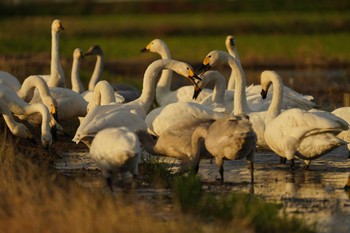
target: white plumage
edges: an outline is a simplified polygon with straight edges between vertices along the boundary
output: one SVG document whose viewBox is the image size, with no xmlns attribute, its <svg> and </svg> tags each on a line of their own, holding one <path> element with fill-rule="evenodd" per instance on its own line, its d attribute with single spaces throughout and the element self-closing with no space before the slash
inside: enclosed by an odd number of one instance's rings
<svg viewBox="0 0 350 233">
<path fill-rule="evenodd" d="M 112 185 L 112 181 L 114 174 L 121 174 L 131 172 L 134 176 L 138 175 L 138 164 L 140 159 L 141 153 L 141 147 L 140 143 L 136 134 L 129 129 L 125 127 L 121 127 L 119 128 L 107 128 L 98 132 L 91 144 L 90 153 L 91 158 L 96 162 L 106 180 L 108 186 L 113 190 Z"/>
</svg>

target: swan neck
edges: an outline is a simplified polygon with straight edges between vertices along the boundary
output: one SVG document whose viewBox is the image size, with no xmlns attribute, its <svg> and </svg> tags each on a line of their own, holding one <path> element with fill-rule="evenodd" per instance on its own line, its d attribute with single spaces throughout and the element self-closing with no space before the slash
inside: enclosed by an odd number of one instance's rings
<svg viewBox="0 0 350 233">
<path fill-rule="evenodd" d="M 272 83 L 273 87 L 273 93 L 271 103 L 267 111 L 267 112 L 265 120 L 265 124 L 267 124 L 277 117 L 281 112 L 283 97 L 283 85 L 282 80 L 274 76 L 270 76 L 270 79 Z"/>
<path fill-rule="evenodd" d="M 165 68 L 170 68 L 171 70 L 171 60 L 159 60 L 155 62 L 154 62 L 150 65 L 147 68 L 144 75 L 142 91 L 140 97 L 136 100 L 139 102 L 143 105 L 147 113 L 150 108 L 154 100 L 155 96 L 156 83 L 159 73 Z"/>
<path fill-rule="evenodd" d="M 42 135 L 50 133 L 50 124 L 49 126 L 50 120 L 50 114 L 47 108 L 42 104 L 29 104 L 25 106 L 24 107 L 23 109 L 27 116 L 35 113 L 40 113 L 42 117 L 42 121 L 41 126 Z"/>
<path fill-rule="evenodd" d="M 97 83 L 100 79 L 103 71 L 104 65 L 104 56 L 102 53 L 101 55 L 97 55 L 96 62 L 93 73 L 90 79 L 88 87 L 88 90 L 93 91 Z"/>
<path fill-rule="evenodd" d="M 115 98 L 114 91 L 113 87 L 106 81 L 100 81 L 96 86 L 94 90 L 93 98 L 95 103 L 98 105 L 104 105 L 116 102 Z"/>
<path fill-rule="evenodd" d="M 5 121 L 6 124 L 9 128 L 12 133 L 13 131 L 13 129 L 20 123 L 17 123 L 13 117 L 13 116 L 9 108 L 6 103 L 2 100 L 0 98 L 0 104 L 1 112 Z"/>
<path fill-rule="evenodd" d="M 173 71 L 169 70 L 163 70 L 162 72 L 156 88 L 156 94 L 157 102 L 160 103 L 161 103 L 162 98 L 171 91 L 171 86 Z M 160 55 L 162 59 L 171 59 L 171 53 L 168 47 L 169 46 L 164 46 L 159 52 Z"/>
<path fill-rule="evenodd" d="M 71 79 L 72 89 L 74 92 L 81 93 L 85 91 L 82 83 L 80 79 L 80 73 L 79 75 L 80 65 L 80 60 L 78 59 L 73 59 L 71 74 Z"/>
<path fill-rule="evenodd" d="M 42 99 L 46 97 L 51 96 L 49 88 L 47 84 L 41 77 L 37 76 L 29 76 L 29 77 L 25 79 L 21 87 L 21 89 L 17 92 L 18 96 L 26 101 L 26 102 L 30 102 L 34 95 L 34 91 L 36 87 L 37 88 L 39 92 L 39 94 L 41 98 Z"/>
<path fill-rule="evenodd" d="M 51 61 L 50 74 L 49 87 L 53 87 L 60 86 L 64 87 L 65 85 L 65 79 L 63 69 L 60 62 L 59 49 L 59 33 L 54 31 L 52 31 L 52 35 L 51 54 Z"/>
<path fill-rule="evenodd" d="M 248 106 L 246 98 L 246 80 L 244 72 L 241 66 L 240 65 L 233 57 L 229 56 L 228 59 L 228 63 L 232 71 L 233 74 L 234 72 L 235 82 L 234 103 L 234 107 L 233 114 L 235 115 L 242 114 L 246 114 L 250 112 L 252 112 L 251 111 Z"/>
</svg>

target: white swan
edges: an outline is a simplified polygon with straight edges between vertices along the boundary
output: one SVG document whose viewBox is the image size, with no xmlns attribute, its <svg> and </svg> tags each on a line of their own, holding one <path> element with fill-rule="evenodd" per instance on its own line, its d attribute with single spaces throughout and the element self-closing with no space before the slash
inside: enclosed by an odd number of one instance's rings
<svg viewBox="0 0 350 233">
<path fill-rule="evenodd" d="M 138 175 L 138 165 L 140 160 L 141 154 L 141 145 L 136 134 L 129 129 L 125 127 L 121 127 L 119 128 L 108 128 L 100 131 L 96 135 L 92 142 L 89 154 L 101 171 L 106 180 L 108 186 L 113 192 L 113 182 L 112 178 L 114 177 L 115 173 L 121 174 L 122 175 L 127 172 L 131 172 L 134 176 Z"/>
<path fill-rule="evenodd" d="M 23 124 L 15 121 L 11 112 L 8 106 L 3 99 L 4 97 L 4 93 L 0 91 L 0 112 L 3 116 L 4 119 L 7 126 L 10 130 L 13 135 L 19 137 L 19 138 L 30 139 L 32 138 L 32 135 L 27 127 Z"/>
<path fill-rule="evenodd" d="M 277 154 L 282 157 L 292 161 L 292 168 L 294 168 L 294 160 L 295 156 L 302 158 L 308 167 L 310 161 L 319 157 L 340 146 L 346 143 L 342 140 L 337 138 L 336 135 L 342 131 L 350 129 L 347 122 L 336 116 L 328 112 L 320 111 L 307 111 L 295 108 L 287 110 L 281 113 L 281 98 L 275 98 L 272 102 L 266 114 L 265 122 L 265 139 L 269 147 Z M 282 82 L 282 80 L 276 72 L 270 71 L 265 71 L 261 74 L 262 96 L 264 97 L 271 83 Z M 281 95 L 283 92 L 283 88 L 277 89 L 275 85 L 274 93 Z"/>
<path fill-rule="evenodd" d="M 143 87 L 141 95 L 137 100 L 123 104 L 118 104 L 98 106 L 88 113 L 81 123 L 76 132 L 76 136 L 72 139 L 77 143 L 87 137 L 94 137 L 98 131 L 108 127 L 118 127 L 123 126 L 136 128 L 138 127 L 143 130 L 147 129 L 144 119 L 152 104 L 155 97 L 155 87 L 157 79 L 157 75 L 164 69 L 170 69 L 187 78 L 194 82 L 194 78 L 197 77 L 194 72 L 192 67 L 186 63 L 170 59 L 165 60 L 158 60 L 150 64 L 146 70 L 144 76 Z M 124 116 L 130 114 L 130 117 Z"/>
<path fill-rule="evenodd" d="M 164 106 L 171 103 L 180 102 L 192 102 L 193 90 L 193 86 L 184 86 L 172 91 L 171 89 L 172 75 L 172 70 L 164 70 L 161 75 L 156 88 L 156 100 L 159 106 Z M 162 59 L 167 59 L 171 58 L 171 54 L 169 49 L 166 43 L 162 40 L 158 39 L 154 39 L 143 49 L 140 51 L 145 52 L 147 51 L 157 53 L 161 56 Z M 209 89 L 204 89 L 199 95 L 196 102 L 200 102 L 204 97 L 213 91 Z"/>
<path fill-rule="evenodd" d="M 0 90 L 3 94 L 2 98 L 8 105 L 10 111 L 16 115 L 21 119 L 37 124 L 41 124 L 41 139 L 43 146 L 47 148 L 52 142 L 52 136 L 50 132 L 50 124 L 53 125 L 55 124 L 51 122 L 54 119 L 50 119 L 50 114 L 47 108 L 42 104 L 28 104 L 17 95 L 13 90 L 0 86 Z M 35 113 L 40 113 L 40 118 L 35 117 Z M 37 120 L 40 119 L 40 121 Z"/>
<path fill-rule="evenodd" d="M 221 64 L 226 64 L 230 66 L 232 71 L 231 78 L 233 78 L 239 74 L 245 81 L 245 76 L 244 72 L 240 63 L 227 53 L 223 51 L 214 50 L 209 53 L 204 60 L 202 66 L 201 64 L 200 70 L 208 70 Z M 295 107 L 300 108 L 307 110 L 317 106 L 315 103 L 311 101 L 314 97 L 303 95 L 291 89 L 286 86 L 283 86 L 284 90 L 283 101 L 282 109 L 286 109 Z M 268 101 L 271 101 L 273 95 L 269 95 L 265 101 L 261 101 L 260 94 L 261 89 L 258 85 L 246 87 L 246 94 L 249 107 L 254 111 L 266 111 L 269 105 Z M 225 101 L 224 103 L 227 110 L 233 109 L 232 103 L 234 102 L 233 100 L 234 94 L 232 90 L 225 91 Z M 205 104 L 210 104 L 210 98 L 206 98 Z"/>
<path fill-rule="evenodd" d="M 60 62 L 59 45 L 59 34 L 64 28 L 61 21 L 62 20 L 56 19 L 52 22 L 51 27 L 51 60 L 50 71 L 50 75 L 40 75 L 48 84 L 49 87 L 65 87 L 65 75 L 62 66 Z"/>
<path fill-rule="evenodd" d="M 156 108 L 147 114 L 145 121 L 148 127 L 148 132 L 153 135 L 160 136 L 166 129 L 172 125 L 182 121 L 188 121 L 194 119 L 201 119 L 205 118 L 216 119 L 220 118 L 226 115 L 225 110 L 220 103 L 224 102 L 223 101 L 223 95 L 218 94 L 213 96 L 215 102 L 211 106 L 205 105 L 199 103 L 191 102 L 177 102 Z M 204 74 L 201 77 L 203 81 L 198 83 L 198 88 L 204 85 L 212 80 L 219 79 L 223 79 L 222 75 L 216 71 L 209 71 Z M 198 92 L 202 89 L 192 88 L 192 96 L 197 97 Z M 225 82 L 221 82 L 213 89 L 215 94 L 222 83 L 224 89 L 226 86 Z"/>
<path fill-rule="evenodd" d="M 350 126 L 350 107 L 340 107 L 342 108 L 338 108 L 332 111 L 332 115 L 333 114 L 341 118 L 347 122 Z M 347 145 L 349 152 L 348 158 L 350 158 L 350 128 L 349 130 L 343 131 L 338 134 L 337 137 L 347 142 L 348 143 Z"/>
<path fill-rule="evenodd" d="M 96 55 L 96 62 L 94 70 L 89 82 L 88 87 L 88 91 L 87 91 L 83 93 L 84 99 L 85 99 L 89 102 L 90 102 L 92 94 L 92 92 L 94 89 L 97 83 L 100 79 L 101 78 L 104 66 L 104 54 L 102 49 L 99 45 L 95 45 L 91 47 L 90 47 L 86 53 L 84 54 L 85 56 Z M 121 103 L 124 102 L 129 102 L 136 99 L 140 96 L 140 93 L 138 89 L 129 85 L 125 84 L 110 84 L 114 87 L 115 93 L 116 101 Z"/>
<path fill-rule="evenodd" d="M 251 95 L 247 96 L 246 91 L 246 81 L 244 73 L 237 61 L 231 56 L 225 52 L 216 50 L 209 53 L 204 60 L 201 69 L 209 69 L 216 66 L 220 64 L 228 64 L 231 68 L 234 73 L 235 79 L 235 91 L 233 101 L 233 115 L 248 114 L 253 125 L 253 128 L 257 136 L 257 146 L 264 148 L 268 148 L 268 147 L 264 139 L 265 117 L 266 111 L 262 111 L 256 112 L 256 109 L 251 109 L 250 106 L 257 106 L 255 102 L 252 103 L 251 99 L 249 99 Z M 267 106 L 271 102 L 272 104 L 274 98 L 282 98 L 284 94 L 280 95 L 282 96 L 272 95 L 270 100 L 265 100 L 259 105 L 263 106 Z M 284 89 L 284 86 L 278 87 L 279 83 L 274 84 L 275 88 L 279 89 L 280 88 Z M 253 99 L 257 100 L 255 94 Z M 300 105 L 305 107 L 304 103 Z M 268 104 L 261 104 L 267 102 Z M 285 101 L 285 98 L 282 99 Z"/>
</svg>

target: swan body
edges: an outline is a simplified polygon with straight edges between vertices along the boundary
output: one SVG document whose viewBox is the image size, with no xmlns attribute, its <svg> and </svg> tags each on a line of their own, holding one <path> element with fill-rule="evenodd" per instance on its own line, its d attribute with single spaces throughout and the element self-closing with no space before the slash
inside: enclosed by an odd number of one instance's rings
<svg viewBox="0 0 350 233">
<path fill-rule="evenodd" d="M 108 187 L 113 191 L 112 184 L 112 179 L 115 173 L 124 174 L 122 173 L 131 172 L 134 176 L 138 175 L 138 166 L 141 156 L 141 145 L 138 138 L 136 134 L 129 129 L 125 127 L 121 127 L 119 128 L 108 128 L 104 129 L 97 133 L 91 144 L 89 155 L 95 162 L 102 172 L 102 173 L 106 180 Z"/>
<path fill-rule="evenodd" d="M 145 72 L 141 96 L 136 100 L 123 104 L 118 104 L 98 106 L 88 113 L 81 123 L 76 132 L 76 134 L 73 140 L 77 143 L 88 135 L 94 136 L 99 131 L 116 123 L 118 127 L 123 126 L 136 128 L 137 127 L 144 130 L 148 129 L 144 121 L 144 119 L 152 104 L 155 96 L 155 88 L 157 76 L 164 68 L 172 69 L 185 77 L 192 79 L 195 77 L 193 70 L 188 64 L 170 59 L 166 60 L 158 60 L 149 65 Z"/>
<path fill-rule="evenodd" d="M 50 118 L 50 114 L 47 108 L 42 104 L 28 104 L 23 100 L 12 90 L 4 87 L 0 87 L 0 91 L 4 94 L 3 95 L 2 99 L 7 103 L 9 108 L 11 112 L 18 116 L 20 119 L 24 119 L 30 122 L 37 124 L 41 124 L 41 140 L 44 147 L 50 146 L 52 142 L 52 136 L 50 130 L 50 124 L 55 125 Z M 40 118 L 35 117 L 35 113 L 39 113 Z M 34 118 L 31 116 L 34 115 Z"/>
<path fill-rule="evenodd" d="M 341 118 L 347 122 L 350 126 L 350 107 L 340 107 L 342 108 L 338 108 L 333 111 L 332 110 L 332 115 L 333 114 Z M 347 131 L 343 131 L 338 134 L 337 137 L 347 142 L 347 146 L 349 151 L 349 159 L 350 157 L 350 130 L 345 130 Z"/>
<path fill-rule="evenodd" d="M 172 91 L 171 89 L 172 75 L 172 70 L 163 70 L 160 78 L 157 85 L 156 90 L 156 100 L 159 106 L 164 106 L 171 103 L 178 102 L 192 102 L 193 90 L 193 86 L 185 86 L 181 87 L 176 90 Z M 162 40 L 158 39 L 153 39 L 144 49 L 140 50 L 144 52 L 147 51 L 157 53 L 161 56 L 162 59 L 167 59 L 171 58 L 171 54 L 169 49 L 166 43 Z M 204 97 L 213 91 L 209 89 L 205 89 L 198 95 L 197 102 L 201 101 Z"/>
<path fill-rule="evenodd" d="M 213 119 L 217 119 L 225 116 L 225 113 L 213 111 L 211 107 L 192 102 L 179 102 L 175 103 L 172 103 L 155 109 L 150 112 L 146 117 L 145 121 L 147 125 L 149 133 L 156 136 L 160 136 L 164 131 L 172 125 L 182 121 L 190 121 L 194 119 L 201 119 L 206 118 Z"/>
<path fill-rule="evenodd" d="M 254 183 L 253 174 L 253 165 L 256 146 L 257 139 L 251 123 L 246 115 L 239 115 L 233 116 L 225 117 L 218 119 L 212 124 L 208 128 L 206 137 L 205 138 L 205 146 L 207 149 L 215 158 L 216 165 L 219 167 L 219 172 L 221 177 L 221 181 L 224 181 L 223 159 L 235 160 L 239 160 L 245 158 L 247 159 L 251 173 L 251 182 Z"/>
<path fill-rule="evenodd" d="M 65 75 L 62 66 L 60 62 L 59 45 L 59 35 L 62 30 L 64 30 L 61 20 L 57 19 L 56 19 L 52 22 L 51 27 L 51 36 L 52 40 L 51 45 L 51 60 L 50 71 L 50 75 L 40 75 L 48 84 L 49 87 L 65 87 Z"/>
<path fill-rule="evenodd" d="M 287 110 L 281 113 L 281 101 L 278 97 L 269 107 L 265 120 L 265 140 L 269 147 L 277 154 L 283 158 L 294 161 L 295 156 L 296 156 L 304 160 L 307 166 L 309 165 L 310 161 L 319 157 L 340 146 L 346 143 L 342 140 L 337 138 L 336 135 L 342 131 L 349 129 L 347 122 L 336 116 L 328 112 L 322 111 L 307 111 L 295 108 Z M 264 71 L 261 76 L 262 93 L 263 97 L 266 91 L 267 92 L 269 85 L 277 80 L 281 83 L 281 79 L 277 73 L 272 71 Z M 294 166 L 293 161 L 291 166 Z"/>
<path fill-rule="evenodd" d="M 159 154 L 164 156 L 176 158 L 181 160 L 182 162 L 180 169 L 180 172 L 194 171 L 197 172 L 200 160 L 201 157 L 208 156 L 212 157 L 207 151 L 204 145 L 203 136 L 203 132 L 200 132 L 210 126 L 214 121 L 213 119 L 193 119 L 191 120 L 178 122 L 172 125 L 168 128 L 158 137 L 156 141 L 149 146 L 146 145 L 153 139 L 149 139 L 145 142 L 141 143 L 145 145 L 147 151 L 154 154 Z"/>
<path fill-rule="evenodd" d="M 102 75 L 103 70 L 104 66 L 104 54 L 102 49 L 99 45 L 95 45 L 91 47 L 90 47 L 86 53 L 85 52 L 85 56 L 95 55 L 96 57 L 96 61 L 94 70 L 89 82 L 88 87 L 88 91 L 84 92 L 83 95 L 85 100 L 89 102 L 90 102 L 92 94 L 91 94 Z M 139 90 L 136 88 L 126 84 L 112 84 L 113 87 L 115 92 L 115 96 L 117 100 L 117 102 L 129 102 L 136 99 L 140 96 Z"/>
<path fill-rule="evenodd" d="M 18 91 L 21 87 L 21 85 L 19 81 L 16 77 L 9 73 L 4 71 L 0 71 L 0 85 L 4 85 L 14 90 L 14 91 Z"/>
<path fill-rule="evenodd" d="M 4 100 L 3 101 L 4 95 L 4 93 L 0 91 L 0 112 L 3 116 L 4 119 L 7 126 L 10 130 L 13 135 L 18 137 L 21 138 L 27 139 L 28 138 L 32 138 L 32 135 L 27 127 L 23 124 L 15 121 L 11 112 L 8 106 Z"/>
</svg>

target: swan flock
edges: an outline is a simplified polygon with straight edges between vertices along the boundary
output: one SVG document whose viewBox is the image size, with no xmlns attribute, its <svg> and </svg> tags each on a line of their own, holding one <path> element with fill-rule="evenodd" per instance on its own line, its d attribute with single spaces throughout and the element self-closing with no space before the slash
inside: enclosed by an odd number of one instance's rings
<svg viewBox="0 0 350 233">
<path fill-rule="evenodd" d="M 29 75 L 22 81 L 5 70 L 0 70 L 0 112 L 3 117 L 3 123 L 12 135 L 21 139 L 35 140 L 36 134 L 30 131 L 34 128 L 39 128 L 41 144 L 47 149 L 58 140 L 63 140 L 60 133 L 66 130 L 61 124 L 79 118 L 79 124 L 71 140 L 76 143 L 83 142 L 89 149 L 88 155 L 93 159 L 102 172 L 108 186 L 113 192 L 113 178 L 115 173 L 120 174 L 121 180 L 129 172 L 136 178 L 142 153 L 147 153 L 177 158 L 182 162 L 178 172 L 198 172 L 201 158 L 213 158 L 219 169 L 220 182 L 224 182 L 224 160 L 247 159 L 253 184 L 254 156 L 257 148 L 270 150 L 280 157 L 282 163 L 289 161 L 292 170 L 296 169 L 295 159 L 301 160 L 308 169 L 311 161 L 318 158 L 340 146 L 347 145 L 350 151 L 349 107 L 345 107 L 329 112 L 317 108 L 312 96 L 300 94 L 284 84 L 278 72 L 271 70 L 266 70 L 261 73 L 261 84 L 247 86 L 246 76 L 237 50 L 235 38 L 230 35 L 226 37 L 225 44 L 228 51 L 213 50 L 206 55 L 197 70 L 186 62 L 173 59 L 169 48 L 163 40 L 157 38 L 147 43 L 141 51 L 160 54 L 160 58 L 150 63 L 144 73 L 142 90 L 127 84 L 112 84 L 103 79 L 105 57 L 101 46 L 93 45 L 85 52 L 80 48 L 74 48 L 70 81 L 66 76 L 67 70 L 61 65 L 60 54 L 60 34 L 64 32 L 63 22 L 56 18 L 51 25 L 51 48 L 50 75 Z M 89 82 L 85 83 L 79 77 L 82 62 L 90 55 L 96 55 L 96 62 Z M 188 79 L 188 85 L 175 89 L 171 88 L 172 80 L 181 78 Z M 226 64 L 231 70 L 230 76 L 226 77 L 214 68 Z M 213 87 L 209 88 L 209 82 Z"/>
</svg>

